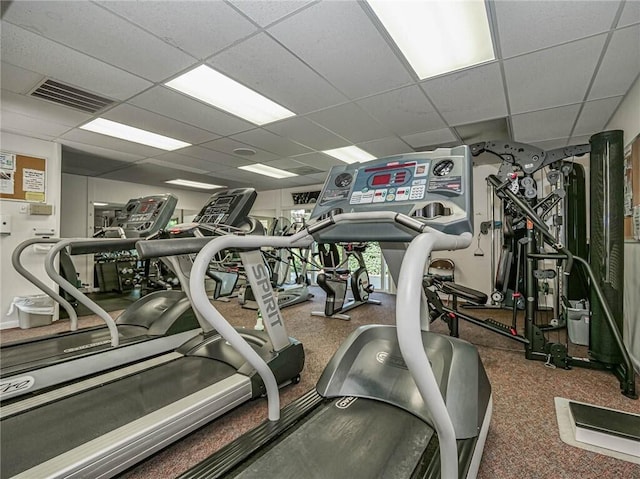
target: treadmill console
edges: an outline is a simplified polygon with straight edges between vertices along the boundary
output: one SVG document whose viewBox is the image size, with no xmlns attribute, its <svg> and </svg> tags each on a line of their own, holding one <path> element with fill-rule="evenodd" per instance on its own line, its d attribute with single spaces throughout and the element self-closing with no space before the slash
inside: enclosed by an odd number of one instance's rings
<svg viewBox="0 0 640 479">
<path fill-rule="evenodd" d="M 244 222 L 250 211 L 257 197 L 256 191 L 252 188 L 237 188 L 218 192 L 212 195 L 193 221 L 196 223 L 212 225 L 224 225 L 238 227 Z"/>
<path fill-rule="evenodd" d="M 113 236 L 113 231 L 108 231 L 113 228 L 121 228 L 124 232 L 125 236 L 129 238 L 140 237 L 146 237 L 156 232 L 165 227 L 170 220 L 177 204 L 177 198 L 171 194 L 165 194 L 143 197 L 129 200 L 125 207 L 116 217 L 110 226 L 105 232 L 105 236 Z"/>
<path fill-rule="evenodd" d="M 419 217 L 430 226 L 445 233 L 456 234 L 473 231 L 472 218 L 472 162 L 469 146 L 461 146 L 452 148 L 441 148 L 433 151 L 396 155 L 367 162 L 334 166 L 329 173 L 310 219 L 320 219 L 332 214 L 372 211 L 390 211 Z"/>
</svg>

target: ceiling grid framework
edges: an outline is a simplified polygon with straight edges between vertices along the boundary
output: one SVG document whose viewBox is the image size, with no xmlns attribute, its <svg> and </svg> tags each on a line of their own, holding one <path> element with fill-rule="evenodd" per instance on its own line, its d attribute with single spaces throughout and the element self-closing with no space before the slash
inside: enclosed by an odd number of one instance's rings
<svg viewBox="0 0 640 479">
<path fill-rule="evenodd" d="M 329 168 L 341 162 L 321 151 L 354 145 L 378 157 L 486 139 L 511 139 L 549 148 L 581 142 L 604 127 L 640 74 L 640 2 L 626 0 L 526 1 L 487 2 L 496 60 L 420 81 L 367 4 L 354 1 L 247 1 L 53 2 L 3 2 L 1 38 L 1 130 L 58 142 L 63 145 L 63 172 L 166 187 L 164 181 L 179 178 L 234 187 L 250 185 L 262 190 L 311 185 L 321 182 Z M 259 126 L 168 88 L 165 83 L 204 63 L 294 112 L 297 116 Z M 170 152 L 82 130 L 79 126 L 101 117 L 188 142 L 193 145 Z M 92 115 L 28 95 L 46 79 L 58 82 L 116 102 Z M 299 174 L 276 180 L 237 168 L 259 163 Z M 234 153 L 237 148 L 256 150 L 252 157 Z"/>
</svg>

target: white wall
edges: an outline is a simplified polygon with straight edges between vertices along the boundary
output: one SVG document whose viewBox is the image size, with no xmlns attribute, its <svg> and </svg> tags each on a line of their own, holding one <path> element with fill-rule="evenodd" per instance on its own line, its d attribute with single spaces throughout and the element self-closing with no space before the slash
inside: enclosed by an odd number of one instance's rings
<svg viewBox="0 0 640 479">
<path fill-rule="evenodd" d="M 69 174 L 62 174 L 61 225 L 61 237 L 91 237 L 94 232 L 94 213 L 93 202 L 106 202 L 124 204 L 131 198 L 167 193 L 173 193 L 178 199 L 176 209 L 192 211 L 199 211 L 210 196 L 210 193 L 195 192 L 168 187 L 162 188 L 151 186 Z M 82 283 L 93 284 L 93 259 L 89 256 L 72 257 Z"/>
<path fill-rule="evenodd" d="M 23 207 L 29 203 L 22 201 L 0 200 L 0 214 L 10 216 L 12 223 L 11 235 L 0 237 L 0 329 L 18 327 L 18 317 L 15 311 L 10 317 L 6 314 L 14 297 L 36 294 L 41 294 L 40 290 L 16 273 L 11 264 L 11 254 L 20 242 L 35 236 L 34 229 L 51 228 L 58 234 L 60 230 L 61 193 L 61 149 L 60 144 L 0 131 L 0 144 L 3 152 L 18 154 L 46 159 L 46 203 L 53 206 L 53 215 L 49 216 L 29 215 Z M 44 256 L 27 249 L 22 256 L 24 266 L 41 278 L 47 278 L 43 264 Z M 53 287 L 54 283 L 47 279 L 47 284 Z"/>
<path fill-rule="evenodd" d="M 624 138 L 625 146 L 631 143 L 640 133 L 640 76 L 636 81 L 623 100 L 604 130 L 610 130 L 619 129 L 624 131 Z"/>
</svg>

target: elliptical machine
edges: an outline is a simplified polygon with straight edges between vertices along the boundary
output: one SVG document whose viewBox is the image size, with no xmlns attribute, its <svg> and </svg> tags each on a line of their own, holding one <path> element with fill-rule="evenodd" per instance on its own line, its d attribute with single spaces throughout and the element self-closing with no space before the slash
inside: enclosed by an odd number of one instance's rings
<svg viewBox="0 0 640 479">
<path fill-rule="evenodd" d="M 380 301 L 368 298 L 374 290 L 374 286 L 370 282 L 369 276 L 364 259 L 363 254 L 367 247 L 367 243 L 360 243 L 341 243 L 344 253 L 341 261 L 337 244 L 318 244 L 319 257 L 325 273 L 319 273 L 316 280 L 317 284 L 327 293 L 324 312 L 315 311 L 310 314 L 314 316 L 319 316 L 345 320 L 351 320 L 350 316 L 343 313 L 362 305 L 367 304 L 381 305 Z M 351 274 L 348 265 L 351 256 L 359 263 L 357 269 Z M 346 299 L 348 286 L 351 290 L 352 298 Z"/>
</svg>

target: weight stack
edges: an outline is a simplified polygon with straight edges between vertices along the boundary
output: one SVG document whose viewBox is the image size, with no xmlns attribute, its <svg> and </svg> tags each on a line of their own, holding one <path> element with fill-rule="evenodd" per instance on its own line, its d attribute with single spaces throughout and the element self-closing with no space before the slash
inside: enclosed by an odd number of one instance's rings
<svg viewBox="0 0 640 479">
<path fill-rule="evenodd" d="M 584 259 L 588 259 L 587 232 L 587 225 L 585 173 L 584 167 L 578 163 L 574 163 L 566 181 L 565 216 L 566 246 L 573 255 Z M 589 298 L 588 279 L 583 269 L 579 267 L 573 267 L 567 286 L 567 299 L 577 301 Z"/>
<path fill-rule="evenodd" d="M 620 332 L 623 330 L 624 241 L 623 206 L 624 155 L 623 138 L 623 130 L 614 130 L 595 134 L 590 139 L 591 150 L 590 155 L 590 265 Z M 591 310 L 592 314 L 589 329 L 591 358 L 604 363 L 615 364 L 622 362 L 622 357 L 608 328 L 602 307 L 592 287 L 590 294 Z"/>
</svg>

